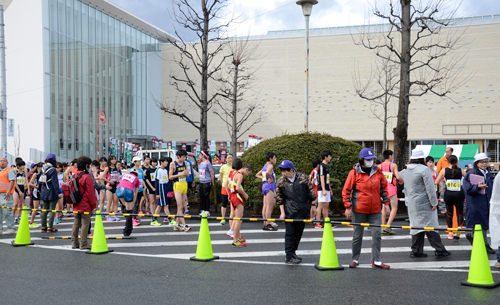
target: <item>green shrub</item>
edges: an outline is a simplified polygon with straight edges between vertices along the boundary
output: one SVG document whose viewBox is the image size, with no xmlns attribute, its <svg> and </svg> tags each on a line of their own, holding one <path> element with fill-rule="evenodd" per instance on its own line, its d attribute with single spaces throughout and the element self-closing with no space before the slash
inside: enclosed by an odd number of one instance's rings
<svg viewBox="0 0 500 305">
<path fill-rule="evenodd" d="M 246 208 L 254 209 L 256 212 L 260 212 L 262 208 L 262 181 L 254 177 L 258 171 L 260 171 L 266 162 L 265 157 L 267 152 L 272 151 L 277 154 L 277 165 L 275 166 L 276 180 L 280 176 L 280 172 L 277 166 L 282 161 L 287 159 L 293 162 L 297 170 L 308 175 L 312 169 L 312 161 L 315 159 L 321 159 L 320 155 L 321 151 L 327 149 L 332 152 L 332 159 L 329 165 L 330 173 L 330 182 L 333 193 L 330 209 L 336 214 L 340 213 L 340 208 L 342 205 L 342 197 L 341 195 L 343 184 L 349 172 L 358 161 L 359 151 L 363 148 L 359 145 L 347 140 L 324 133 L 301 133 L 299 134 L 287 134 L 277 137 L 265 140 L 249 149 L 243 154 L 241 158 L 244 164 L 249 163 L 254 166 L 254 173 L 245 179 L 245 189 L 249 195 L 249 199 L 246 204 Z"/>
</svg>

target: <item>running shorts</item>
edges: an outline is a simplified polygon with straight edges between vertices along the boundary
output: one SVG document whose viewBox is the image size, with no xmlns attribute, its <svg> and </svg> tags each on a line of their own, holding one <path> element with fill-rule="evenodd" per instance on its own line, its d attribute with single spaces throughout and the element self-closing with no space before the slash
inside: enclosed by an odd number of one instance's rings
<svg viewBox="0 0 500 305">
<path fill-rule="evenodd" d="M 188 187 L 188 186 L 187 182 L 183 181 L 185 182 L 174 182 L 174 187 L 173 185 L 174 190 L 179 192 L 179 193 L 183 194 L 187 193 Z"/>
<path fill-rule="evenodd" d="M 116 183 L 113 185 L 109 185 L 111 186 L 111 190 L 108 190 L 112 193 L 115 194 L 117 189 L 117 184 Z"/>
<path fill-rule="evenodd" d="M 17 189 L 18 188 L 14 188 L 14 191 L 19 194 L 21 198 L 22 196 L 22 199 L 25 199 L 26 197 L 26 192 L 22 192 L 20 195 L 19 193 Z"/>
<path fill-rule="evenodd" d="M 127 202 L 132 202 L 134 198 L 134 193 L 132 190 L 122 187 L 120 187 L 116 189 L 116 194 L 118 198 L 122 198 Z"/>
<path fill-rule="evenodd" d="M 222 198 L 222 207 L 226 208 L 229 201 L 228 196 L 229 195 L 224 195 L 223 193 Z"/>
<path fill-rule="evenodd" d="M 159 194 L 160 198 L 158 201 L 158 206 L 162 206 L 161 207 L 169 205 L 168 192 L 168 188 L 167 184 L 163 185 L 160 184 L 159 187 Z"/>
<path fill-rule="evenodd" d="M 271 190 L 274 193 L 276 193 L 276 184 L 274 182 L 269 184 L 266 182 L 264 182 L 262 186 L 262 191 L 264 196 L 266 196 Z"/>
<path fill-rule="evenodd" d="M 236 193 L 231 193 L 230 197 L 230 201 L 234 209 L 236 209 L 237 205 L 240 204 L 244 205 L 245 202 L 243 198 L 240 194 Z"/>
<path fill-rule="evenodd" d="M 329 203 L 331 202 L 331 198 L 330 191 L 326 191 L 326 196 L 323 196 L 323 192 L 320 190 L 318 190 L 318 202 L 325 202 Z"/>
</svg>

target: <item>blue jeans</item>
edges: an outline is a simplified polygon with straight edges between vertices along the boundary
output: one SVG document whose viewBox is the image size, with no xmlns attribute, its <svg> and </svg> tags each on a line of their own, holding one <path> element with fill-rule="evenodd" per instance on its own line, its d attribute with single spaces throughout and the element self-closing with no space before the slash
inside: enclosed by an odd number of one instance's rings
<svg viewBox="0 0 500 305">
<path fill-rule="evenodd" d="M 8 229 L 15 229 L 14 219 L 13 214 L 13 210 L 9 209 L 0 208 L 0 229 L 4 228 L 3 227 L 3 220 L 5 216 L 6 225 Z M 4 197 L 6 193 L 0 193 L 0 206 L 4 206 L 12 208 L 14 203 L 13 200 L 13 195 L 12 193 L 8 201 Z"/>
</svg>

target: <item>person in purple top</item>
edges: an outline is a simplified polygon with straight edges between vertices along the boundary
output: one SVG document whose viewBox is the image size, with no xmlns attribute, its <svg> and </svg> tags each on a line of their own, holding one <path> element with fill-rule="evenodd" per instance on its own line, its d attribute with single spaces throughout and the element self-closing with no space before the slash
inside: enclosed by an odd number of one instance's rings
<svg viewBox="0 0 500 305">
<path fill-rule="evenodd" d="M 266 159 L 267 163 L 264 165 L 263 169 L 256 174 L 256 178 L 262 179 L 263 183 L 262 190 L 264 198 L 263 199 L 263 207 L 262 212 L 263 218 L 267 219 L 271 218 L 271 215 L 276 203 L 275 201 L 276 185 L 275 173 L 274 172 L 273 167 L 277 160 L 276 154 L 272 152 L 268 152 L 266 155 Z M 264 221 L 263 230 L 272 231 L 277 231 L 277 224 L 273 222 Z"/>
<path fill-rule="evenodd" d="M 200 216 L 204 214 L 210 217 L 209 207 L 210 209 L 210 194 L 212 186 L 214 183 L 214 174 L 210 156 L 202 150 L 199 158 L 201 158 L 201 162 L 199 166 L 200 184 L 199 183 L 200 203 L 201 201 L 200 210 Z"/>
</svg>

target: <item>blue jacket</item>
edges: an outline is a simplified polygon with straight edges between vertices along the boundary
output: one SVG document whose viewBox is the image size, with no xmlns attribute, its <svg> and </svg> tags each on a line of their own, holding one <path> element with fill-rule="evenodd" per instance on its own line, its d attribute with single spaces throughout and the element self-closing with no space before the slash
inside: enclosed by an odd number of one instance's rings
<svg viewBox="0 0 500 305">
<path fill-rule="evenodd" d="M 51 201 L 58 200 L 60 192 L 57 170 L 50 164 L 46 163 L 48 164 L 43 165 L 42 170 L 37 174 L 40 196 L 40 200 Z M 44 173 L 47 177 L 46 182 L 41 182 L 40 179 Z"/>
<path fill-rule="evenodd" d="M 466 204 L 465 208 L 466 228 L 474 228 L 476 224 L 480 224 L 483 230 L 489 229 L 489 222 L 490 200 L 492 195 L 493 185 L 493 180 L 491 174 L 486 170 L 486 177 L 480 171 L 473 167 L 466 175 L 463 181 L 463 186 Z M 472 174 L 484 177 L 487 185 L 485 194 L 481 194 L 477 185 L 470 182 L 470 175 Z"/>
<path fill-rule="evenodd" d="M 189 184 L 191 184 L 194 180 L 193 170 L 193 166 L 191 162 L 187 159 L 186 158 L 186 162 L 189 164 L 190 170 L 190 176 L 186 178 L 186 182 Z"/>
</svg>

